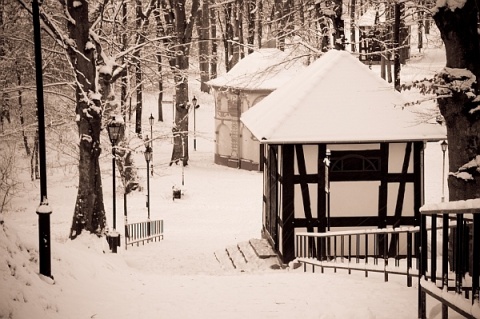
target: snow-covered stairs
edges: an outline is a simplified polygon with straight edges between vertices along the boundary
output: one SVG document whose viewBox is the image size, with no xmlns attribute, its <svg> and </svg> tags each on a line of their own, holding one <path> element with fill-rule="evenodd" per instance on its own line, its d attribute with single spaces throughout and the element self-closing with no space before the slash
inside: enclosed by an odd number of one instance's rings
<svg viewBox="0 0 480 319">
<path fill-rule="evenodd" d="M 249 272 L 273 269 L 280 269 L 281 267 L 279 260 L 277 256 L 266 240 L 262 239 L 251 239 L 248 241 L 241 242 L 236 245 L 227 246 L 226 248 L 215 252 L 214 254 L 222 269 L 229 270 L 234 270 L 242 272 Z"/>
</svg>

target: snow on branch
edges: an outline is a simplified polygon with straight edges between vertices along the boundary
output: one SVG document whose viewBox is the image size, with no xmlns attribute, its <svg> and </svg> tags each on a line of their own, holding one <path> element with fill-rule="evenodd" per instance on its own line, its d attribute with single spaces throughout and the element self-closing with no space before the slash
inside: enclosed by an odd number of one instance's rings
<svg viewBox="0 0 480 319">
<path fill-rule="evenodd" d="M 437 0 L 435 5 L 432 9 L 432 14 L 434 14 L 438 12 L 440 8 L 446 8 L 452 11 L 463 8 L 467 1 L 468 0 Z"/>
<path fill-rule="evenodd" d="M 480 174 L 480 155 L 477 155 L 477 156 L 459 168 L 457 172 L 449 174 L 457 178 L 466 180 L 466 181 L 474 179 L 473 174 Z"/>
<path fill-rule="evenodd" d="M 474 103 L 479 104 L 480 100 L 480 96 L 476 94 L 476 91 L 474 85 L 477 82 L 476 77 L 472 72 L 466 69 L 452 68 L 445 67 L 442 71 L 436 74 L 434 78 L 426 78 L 406 83 L 401 86 L 401 90 L 409 90 L 413 88 L 418 89 L 420 93 L 424 95 L 435 94 L 435 99 L 451 97 L 453 93 L 463 93 Z M 480 106 L 477 106 L 468 112 L 473 113 L 480 110 Z"/>
<path fill-rule="evenodd" d="M 447 94 L 451 92 L 464 92 L 470 98 L 475 98 L 476 96 L 475 92 L 473 88 L 473 84 L 476 83 L 476 76 L 470 71 L 466 69 L 451 68 L 445 67 L 441 72 L 436 75 L 436 83 L 438 87 L 436 91 L 437 94 Z"/>
</svg>

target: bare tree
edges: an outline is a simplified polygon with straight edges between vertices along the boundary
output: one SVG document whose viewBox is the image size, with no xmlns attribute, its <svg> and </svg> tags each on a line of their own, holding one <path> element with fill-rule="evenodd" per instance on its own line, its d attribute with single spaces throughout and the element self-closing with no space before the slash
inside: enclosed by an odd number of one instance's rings
<svg viewBox="0 0 480 319">
<path fill-rule="evenodd" d="M 449 7 L 449 1 L 434 11 L 433 18 L 441 34 L 442 39 L 445 45 L 446 55 L 446 67 L 443 72 L 437 75 L 438 95 L 438 105 L 446 123 L 449 148 L 449 169 L 450 173 L 448 179 L 450 200 L 462 200 L 480 197 L 480 141 L 480 109 L 479 105 L 480 87 L 480 45 L 478 30 L 479 17 L 478 1 L 472 0 L 466 0 L 464 5 L 456 7 L 453 3 Z"/>
</svg>

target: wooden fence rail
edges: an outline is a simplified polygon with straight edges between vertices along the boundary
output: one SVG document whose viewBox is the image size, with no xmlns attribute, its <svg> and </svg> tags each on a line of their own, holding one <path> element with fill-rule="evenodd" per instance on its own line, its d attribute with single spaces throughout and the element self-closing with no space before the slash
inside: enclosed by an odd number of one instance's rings
<svg viewBox="0 0 480 319">
<path fill-rule="evenodd" d="M 418 259 L 419 253 L 414 242 L 418 242 L 419 227 L 406 227 L 402 228 L 371 229 L 322 233 L 301 232 L 296 234 L 296 260 L 304 265 L 304 272 L 307 264 L 312 265 L 312 271 L 315 271 L 315 267 L 320 267 L 323 274 L 324 268 L 346 269 L 350 275 L 351 270 L 364 271 L 367 278 L 369 272 L 377 272 L 384 273 L 384 280 L 388 281 L 388 274 L 397 274 L 406 275 L 408 288 L 412 286 L 412 276 L 418 276 Z"/>
<path fill-rule="evenodd" d="M 148 221 L 135 223 L 125 224 L 125 249 L 129 245 L 133 246 L 136 242 L 137 246 L 138 246 L 140 242 L 143 244 L 150 241 L 155 241 L 163 239 L 163 231 L 164 229 L 163 220 L 150 220 Z"/>
<path fill-rule="evenodd" d="M 470 208 L 480 206 L 472 203 L 477 200 L 453 202 L 424 206 L 421 210 L 421 246 L 427 248 L 429 242 L 431 249 L 422 249 L 420 261 L 419 302 L 419 318 L 426 318 L 426 295 L 428 294 L 442 303 L 442 318 L 448 318 L 449 307 L 466 318 L 480 318 L 479 293 L 480 243 L 480 208 Z M 441 249 L 437 249 L 437 242 L 441 242 Z M 451 231 L 443 231 L 447 229 Z"/>
</svg>

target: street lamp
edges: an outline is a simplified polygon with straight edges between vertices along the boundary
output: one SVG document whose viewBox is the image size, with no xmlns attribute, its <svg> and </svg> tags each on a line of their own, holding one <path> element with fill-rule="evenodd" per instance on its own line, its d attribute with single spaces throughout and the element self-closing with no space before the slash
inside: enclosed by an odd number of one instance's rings
<svg viewBox="0 0 480 319">
<path fill-rule="evenodd" d="M 115 116 L 112 116 L 111 120 L 107 126 L 109 138 L 112 146 L 112 159 L 113 193 L 113 233 L 107 235 L 107 240 L 113 253 L 117 253 L 117 247 L 120 246 L 120 238 L 118 233 L 116 233 L 116 197 L 115 190 L 116 192 L 115 173 L 115 146 L 119 138 L 122 125 L 122 123 L 116 120 Z"/>
<path fill-rule="evenodd" d="M 149 122 L 151 130 L 151 141 L 150 145 L 153 149 L 153 130 L 154 118 L 152 114 L 151 114 L 149 118 Z"/>
<path fill-rule="evenodd" d="M 149 122 L 151 130 L 151 142 L 150 144 L 152 154 L 153 152 L 153 130 L 154 118 L 152 114 L 152 112 L 149 118 Z M 153 164 L 152 162 L 151 173 L 153 177 Z M 148 163 L 147 165 L 147 174 L 148 172 Z M 150 158 L 150 162 L 152 159 L 153 158 Z"/>
<path fill-rule="evenodd" d="M 194 96 L 192 100 L 193 109 L 194 119 L 194 149 L 196 152 L 196 114 L 195 110 L 200 106 L 198 104 L 197 106 L 197 101 L 198 101 L 195 96 Z"/>
<path fill-rule="evenodd" d="M 331 153 L 330 149 L 326 149 L 326 155 L 324 160 L 325 168 L 325 186 L 326 198 L 327 204 L 326 202 L 327 218 L 327 230 L 330 231 L 330 188 L 329 173 L 330 163 Z"/>
<path fill-rule="evenodd" d="M 144 154 L 147 165 L 147 198 L 146 205 L 148 209 L 148 220 L 150 220 L 150 194 L 149 179 L 149 175 L 150 175 L 148 171 L 149 169 L 149 164 L 152 159 L 153 152 L 151 147 L 147 145 Z"/>
<path fill-rule="evenodd" d="M 445 140 L 440 144 L 443 154 L 443 161 L 442 180 L 442 195 L 441 202 L 444 202 L 445 200 L 445 154 L 447 150 L 448 146 L 448 144 Z"/>
</svg>

